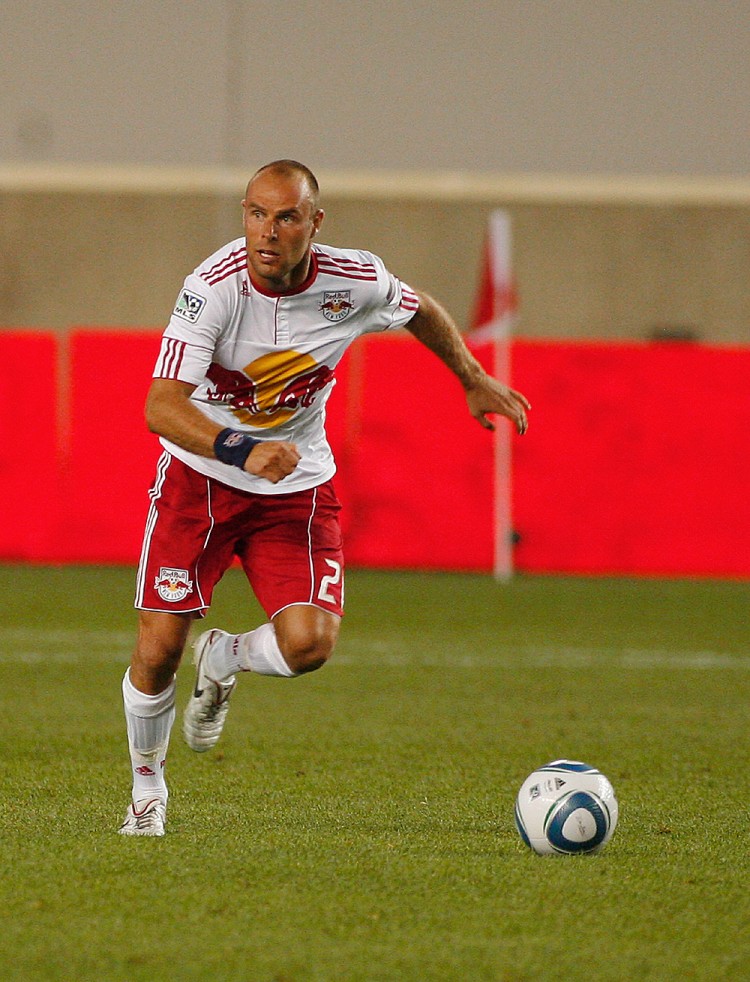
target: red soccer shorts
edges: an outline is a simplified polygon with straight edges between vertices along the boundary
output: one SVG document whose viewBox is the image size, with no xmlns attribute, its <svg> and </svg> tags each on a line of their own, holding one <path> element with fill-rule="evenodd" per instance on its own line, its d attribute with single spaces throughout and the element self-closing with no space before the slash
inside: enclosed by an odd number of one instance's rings
<svg viewBox="0 0 750 982">
<path fill-rule="evenodd" d="M 313 604 L 340 616 L 343 612 L 343 560 L 341 531 L 338 517 L 340 506 L 330 481 L 308 490 L 286 494 L 260 495 L 237 490 L 198 473 L 165 451 L 159 461 L 156 479 L 150 493 L 151 502 L 137 577 L 135 608 L 176 613 L 196 612 L 201 617 L 210 605 L 213 589 L 237 555 L 252 588 L 269 618 L 291 604 Z"/>
</svg>

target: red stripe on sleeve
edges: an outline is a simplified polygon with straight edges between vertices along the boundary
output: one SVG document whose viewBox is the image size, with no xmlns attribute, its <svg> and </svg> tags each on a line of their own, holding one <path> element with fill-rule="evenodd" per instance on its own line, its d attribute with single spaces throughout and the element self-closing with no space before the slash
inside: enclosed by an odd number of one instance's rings
<svg viewBox="0 0 750 982">
<path fill-rule="evenodd" d="M 401 308 L 412 311 L 417 311 L 420 305 L 418 296 L 414 292 L 402 286 L 402 298 L 400 304 Z"/>
<path fill-rule="evenodd" d="M 163 338 L 159 357 L 155 368 L 154 377 L 173 379 L 177 379 L 183 360 L 186 347 L 186 343 L 172 338 Z"/>
</svg>

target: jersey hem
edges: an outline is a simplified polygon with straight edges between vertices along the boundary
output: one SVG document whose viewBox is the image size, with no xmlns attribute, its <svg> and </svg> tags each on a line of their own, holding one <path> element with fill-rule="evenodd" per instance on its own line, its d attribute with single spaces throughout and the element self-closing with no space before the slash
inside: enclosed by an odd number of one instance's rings
<svg viewBox="0 0 750 982">
<path fill-rule="evenodd" d="M 163 438 L 159 441 L 165 450 L 184 464 L 203 476 L 216 481 L 230 488 L 251 494 L 268 495 L 284 495 L 309 490 L 327 482 L 335 475 L 337 468 L 334 462 L 322 472 L 294 485 L 281 488 L 277 485 L 257 477 L 258 484 L 262 481 L 268 486 L 268 490 L 247 482 L 233 481 L 226 479 L 233 476 L 232 471 L 236 470 L 238 474 L 245 473 L 238 468 L 223 464 L 228 474 L 219 476 L 211 466 L 202 467 L 199 462 L 204 459 L 210 463 L 215 463 L 208 458 L 202 458 L 183 450 L 178 446 Z"/>
</svg>

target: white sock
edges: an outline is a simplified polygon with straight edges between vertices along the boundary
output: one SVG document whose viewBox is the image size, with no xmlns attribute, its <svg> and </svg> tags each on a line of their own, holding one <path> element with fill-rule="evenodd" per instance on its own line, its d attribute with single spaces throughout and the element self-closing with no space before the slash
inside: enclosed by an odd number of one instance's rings
<svg viewBox="0 0 750 982">
<path fill-rule="evenodd" d="M 293 672 L 284 659 L 277 642 L 274 626 L 269 622 L 248 633 L 222 637 L 212 645 L 209 659 L 210 673 L 219 680 L 225 680 L 240 671 L 251 671 L 258 674 L 288 677 L 294 677 L 297 673 Z"/>
<path fill-rule="evenodd" d="M 164 775 L 164 769 L 170 733 L 175 717 L 175 701 L 176 685 L 174 679 L 162 693 L 155 695 L 148 695 L 135 688 L 130 679 L 129 668 L 123 677 L 122 689 L 133 778 L 132 795 L 134 803 L 146 797 L 157 796 L 167 801 L 168 793 Z"/>
</svg>

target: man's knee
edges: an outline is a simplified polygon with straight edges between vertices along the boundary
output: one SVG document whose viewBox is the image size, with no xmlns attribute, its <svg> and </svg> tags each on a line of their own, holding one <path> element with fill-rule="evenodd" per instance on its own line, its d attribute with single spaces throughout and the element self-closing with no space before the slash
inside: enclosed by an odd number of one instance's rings
<svg viewBox="0 0 750 982">
<path fill-rule="evenodd" d="M 333 650 L 333 644 L 323 639 L 301 638 L 292 638 L 291 643 L 281 648 L 284 659 L 295 674 L 302 674 L 314 671 L 320 668 L 327 662 Z"/>
<path fill-rule="evenodd" d="M 274 619 L 277 641 L 283 657 L 290 669 L 298 675 L 314 671 L 323 666 L 331 656 L 338 636 L 339 618 L 332 614 L 317 607 L 302 605 L 295 605 L 284 610 Z"/>
<path fill-rule="evenodd" d="M 131 661 L 130 676 L 133 685 L 141 691 L 151 694 L 158 694 L 169 684 L 179 665 L 188 635 L 192 616 L 148 611 L 141 611 L 139 615 L 139 626 L 136 647 Z"/>
</svg>

